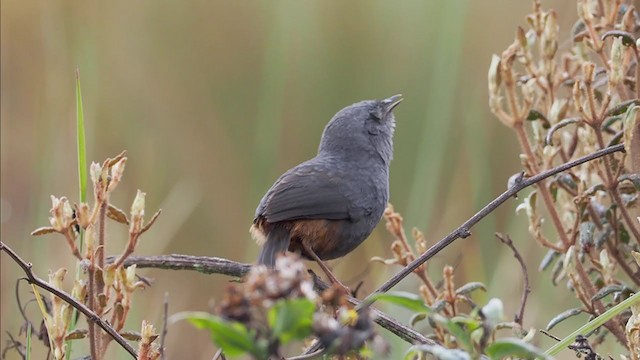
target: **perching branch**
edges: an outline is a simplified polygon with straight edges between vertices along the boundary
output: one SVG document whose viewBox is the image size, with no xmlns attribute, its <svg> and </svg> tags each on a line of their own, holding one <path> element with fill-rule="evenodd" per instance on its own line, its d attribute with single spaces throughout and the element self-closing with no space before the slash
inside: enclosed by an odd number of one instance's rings
<svg viewBox="0 0 640 360">
<path fill-rule="evenodd" d="M 624 144 L 620 144 L 602 149 L 595 152 L 558 166 L 527 178 L 523 175 L 514 181 L 511 187 L 489 203 L 483 208 L 447 236 L 436 243 L 416 259 L 409 264 L 362 301 L 365 307 L 375 301 L 371 299 L 377 294 L 387 292 L 417 268 L 459 238 L 465 238 L 471 235 L 470 230 L 473 226 L 500 206 L 509 199 L 515 196 L 518 192 L 547 178 L 584 163 L 617 152 L 624 151 Z"/>
<path fill-rule="evenodd" d="M 191 270 L 200 272 L 206 274 L 221 274 L 233 277 L 241 277 L 248 273 L 252 265 L 215 257 L 194 256 L 175 254 L 170 255 L 142 257 L 144 256 L 131 256 L 126 259 L 124 263 L 125 268 L 135 264 L 138 269 L 145 268 L 154 268 L 168 270 Z M 434 342 L 418 332 L 400 323 L 383 312 L 372 307 L 371 309 L 376 323 L 394 334 L 400 338 L 412 344 L 434 344 Z M 314 280 L 316 287 L 320 290 L 324 290 L 330 287 L 316 276 Z M 356 307 L 360 305 L 360 300 L 347 295 L 347 300 Z M 114 262 L 116 257 L 109 257 L 105 260 L 108 264 Z"/>
<path fill-rule="evenodd" d="M 28 278 L 28 282 L 37 286 L 55 295 L 85 315 L 89 323 L 95 323 L 106 332 L 135 359 L 137 358 L 136 351 L 127 342 L 112 326 L 102 319 L 85 305 L 77 301 L 69 294 L 53 287 L 47 282 L 41 279 L 34 274 L 32 270 L 32 264 L 26 262 L 10 248 L 0 241 L 0 251 L 6 252 L 22 269 Z"/>
<path fill-rule="evenodd" d="M 251 268 L 251 264 L 245 264 L 217 257 L 195 256 L 175 254 L 170 255 L 154 256 L 142 257 L 144 256 L 129 256 L 123 263 L 125 267 L 135 264 L 138 269 L 143 268 L 155 268 L 169 270 L 190 270 L 200 272 L 206 274 L 220 274 L 235 277 L 241 277 L 248 273 Z M 111 264 L 116 260 L 116 256 L 109 256 L 106 260 L 107 264 Z"/>
<path fill-rule="evenodd" d="M 509 235 L 505 235 L 500 233 L 495 233 L 495 236 L 503 243 L 509 247 L 512 251 L 515 257 L 520 264 L 523 275 L 524 283 L 519 312 L 515 316 L 514 321 L 522 327 L 523 325 L 523 319 L 527 298 L 531 290 L 529 283 L 528 272 L 526 266 L 522 257 L 515 247 Z"/>
</svg>

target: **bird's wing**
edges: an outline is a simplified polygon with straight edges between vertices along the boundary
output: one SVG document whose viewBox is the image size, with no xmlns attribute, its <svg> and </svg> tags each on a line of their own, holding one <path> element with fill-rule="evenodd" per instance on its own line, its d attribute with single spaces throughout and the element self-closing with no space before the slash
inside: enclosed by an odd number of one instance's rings
<svg viewBox="0 0 640 360">
<path fill-rule="evenodd" d="M 350 201 L 340 192 L 338 183 L 341 179 L 334 172 L 325 170 L 329 168 L 323 164 L 308 162 L 297 166 L 281 176 L 263 198 L 256 212 L 256 218 L 263 217 L 270 223 L 289 220 L 304 219 L 326 219 L 333 220 L 350 219 L 349 208 Z"/>
</svg>

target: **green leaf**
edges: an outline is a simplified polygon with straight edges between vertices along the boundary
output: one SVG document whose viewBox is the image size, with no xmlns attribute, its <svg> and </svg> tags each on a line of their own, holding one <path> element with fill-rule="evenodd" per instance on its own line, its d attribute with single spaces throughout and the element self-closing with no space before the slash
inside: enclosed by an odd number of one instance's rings
<svg viewBox="0 0 640 360">
<path fill-rule="evenodd" d="M 473 351 L 474 348 L 472 342 L 470 335 L 466 330 L 457 323 L 443 316 L 436 314 L 434 314 L 431 318 L 437 323 L 445 328 L 449 333 L 455 337 L 460 347 L 468 351 Z"/>
<path fill-rule="evenodd" d="M 547 355 L 541 350 L 532 345 L 517 338 L 505 338 L 497 340 L 486 348 L 486 354 L 490 356 L 491 359 L 502 359 L 508 357 L 523 359 L 534 359 L 538 358 L 547 359 L 551 359 L 551 357 Z"/>
<path fill-rule="evenodd" d="M 580 245 L 584 247 L 593 244 L 596 225 L 592 222 L 583 222 L 580 225 L 579 235 L 580 233 L 579 239 Z"/>
<path fill-rule="evenodd" d="M 636 43 L 633 34 L 630 33 L 625 31 L 617 30 L 612 30 L 605 32 L 601 37 L 602 41 L 611 36 L 616 37 L 621 37 L 623 45 L 628 46 L 630 46 L 634 48 L 636 47 Z"/>
<path fill-rule="evenodd" d="M 486 288 L 484 284 L 480 282 L 470 282 L 462 286 L 455 291 L 456 295 L 466 295 L 476 290 L 480 289 L 486 292 Z"/>
<path fill-rule="evenodd" d="M 600 249 L 609 237 L 612 231 L 611 227 L 608 225 L 606 225 L 603 231 L 595 238 L 595 242 L 594 243 L 596 247 L 596 248 Z"/>
<path fill-rule="evenodd" d="M 604 313 L 577 329 L 547 350 L 545 353 L 549 355 L 555 355 L 574 341 L 577 335 L 587 334 L 601 326 L 614 317 L 618 315 L 627 309 L 637 304 L 640 304 L 640 292 L 635 294 L 609 309 Z"/>
<path fill-rule="evenodd" d="M 431 308 L 433 312 L 439 312 L 443 311 L 448 303 L 447 301 L 443 300 L 438 300 Z"/>
<path fill-rule="evenodd" d="M 623 120 L 624 128 L 623 137 L 625 150 L 628 155 L 628 159 L 632 172 L 640 172 L 640 121 L 637 113 L 640 106 L 630 106 L 625 113 Z"/>
<path fill-rule="evenodd" d="M 550 128 L 545 137 L 545 144 L 548 145 L 553 145 L 553 141 L 552 140 L 554 133 L 560 129 L 569 125 L 572 124 L 580 122 L 581 118 L 577 118 L 573 117 L 575 118 L 569 118 L 561 120 Z"/>
<path fill-rule="evenodd" d="M 226 356 L 236 356 L 249 353 L 258 358 L 266 358 L 266 350 L 256 344 L 254 334 L 250 333 L 246 326 L 238 322 L 226 321 L 220 317 L 204 312 L 187 312 L 178 314 L 178 319 L 186 319 L 195 326 L 200 329 L 206 329 L 210 331 L 211 337 L 214 343 L 223 349 Z"/>
<path fill-rule="evenodd" d="M 76 138 L 77 148 L 79 185 L 79 203 L 86 202 L 87 175 L 86 146 L 86 142 L 84 116 L 81 90 L 79 74 L 79 69 L 76 69 Z M 77 314 L 77 310 L 74 307 L 70 326 L 70 330 L 76 329 Z M 66 343 L 67 347 L 66 356 L 67 360 L 71 358 L 73 342 L 69 340 Z M 82 251 L 84 242 L 84 231 L 81 230 L 79 234 L 79 250 Z M 76 279 L 78 279 L 81 273 L 80 271 L 76 271 Z"/>
<path fill-rule="evenodd" d="M 450 317 L 450 321 L 464 327 L 465 328 L 467 333 L 470 333 L 483 326 L 482 321 L 479 320 L 471 317 L 465 316 L 455 316 L 451 318 Z"/>
<path fill-rule="evenodd" d="M 409 322 L 411 327 L 415 327 L 415 325 L 419 322 L 423 320 L 427 317 L 427 314 L 423 313 L 416 313 L 411 317 Z"/>
<path fill-rule="evenodd" d="M 629 244 L 630 240 L 630 234 L 622 224 L 620 224 L 618 229 L 619 233 L 620 241 L 625 244 Z"/>
<path fill-rule="evenodd" d="M 629 100 L 622 102 L 615 106 L 610 109 L 606 114 L 608 116 L 612 116 L 624 114 L 630 106 L 634 105 L 636 106 L 640 106 L 640 100 L 638 99 L 631 99 L 633 100 Z"/>
<path fill-rule="evenodd" d="M 302 339 L 310 334 L 313 321 L 313 316 L 315 309 L 315 304 L 311 301 L 307 299 L 295 299 L 291 300 L 280 300 L 274 306 L 270 308 L 267 314 L 268 323 L 272 330 L 274 335 L 278 337 L 281 343 L 285 344 L 294 339 Z"/>
<path fill-rule="evenodd" d="M 611 126 L 622 119 L 622 115 L 616 115 L 605 118 L 601 127 L 604 130 L 610 130 Z M 626 112 L 626 107 L 625 110 Z"/>
<path fill-rule="evenodd" d="M 550 330 L 558 324 L 563 321 L 570 317 L 572 317 L 582 313 L 583 310 L 580 308 L 573 308 L 565 311 L 557 315 L 552 319 L 549 322 L 546 327 L 547 332 L 548 331 Z"/>
<path fill-rule="evenodd" d="M 631 182 L 636 190 L 636 191 L 640 191 L 640 174 L 623 174 L 618 178 L 618 182 L 629 181 Z"/>
<path fill-rule="evenodd" d="M 552 264 L 554 260 L 558 258 L 559 254 L 557 251 L 553 250 L 549 250 L 545 255 L 539 266 L 538 270 L 540 271 L 544 271 L 545 270 Z"/>
<path fill-rule="evenodd" d="M 27 325 L 26 344 L 26 350 L 25 348 L 26 356 L 26 360 L 30 360 L 32 359 L 31 354 L 31 347 L 32 330 L 31 323 L 27 321 Z"/>
<path fill-rule="evenodd" d="M 417 312 L 427 313 L 427 314 L 433 311 L 426 305 L 421 297 L 415 294 L 407 292 L 398 291 L 394 292 L 383 293 L 377 294 L 372 297 L 372 301 L 376 301 L 380 300 L 404 307 L 405 308 Z"/>
<path fill-rule="evenodd" d="M 597 293 L 592 296 L 591 301 L 594 302 L 600 300 L 608 295 L 612 293 L 619 292 L 621 292 L 629 288 L 623 285 L 614 284 L 616 285 L 612 285 L 606 286 L 600 289 Z"/>
<path fill-rule="evenodd" d="M 79 202 L 86 202 L 87 174 L 86 147 L 85 127 L 81 89 L 79 74 L 79 69 L 76 72 L 76 103 L 77 137 L 78 172 L 79 174 Z"/>
</svg>

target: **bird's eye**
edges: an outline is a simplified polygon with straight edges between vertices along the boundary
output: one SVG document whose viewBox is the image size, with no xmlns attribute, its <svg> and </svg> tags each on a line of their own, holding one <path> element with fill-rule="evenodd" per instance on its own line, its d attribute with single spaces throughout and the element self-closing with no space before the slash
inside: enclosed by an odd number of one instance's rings
<svg viewBox="0 0 640 360">
<path fill-rule="evenodd" d="M 369 113 L 372 118 L 378 121 L 381 121 L 383 118 L 383 112 L 378 108 L 372 110 L 371 109 Z"/>
</svg>

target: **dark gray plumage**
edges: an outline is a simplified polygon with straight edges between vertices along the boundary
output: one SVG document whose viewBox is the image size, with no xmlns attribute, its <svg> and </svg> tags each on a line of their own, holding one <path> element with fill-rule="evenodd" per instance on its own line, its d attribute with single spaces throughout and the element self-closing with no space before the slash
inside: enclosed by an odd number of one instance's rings
<svg viewBox="0 0 640 360">
<path fill-rule="evenodd" d="M 314 259 L 314 255 L 306 251 L 303 242 L 322 260 L 332 259 L 344 256 L 365 240 L 380 220 L 388 201 L 389 166 L 393 153 L 392 141 L 395 124 L 393 109 L 402 99 L 400 94 L 383 100 L 369 100 L 358 102 L 339 111 L 325 127 L 316 156 L 285 172 L 265 194 L 257 208 L 251 232 L 254 238 L 264 245 L 257 263 L 273 266 L 277 254 L 286 251 L 297 251 L 309 259 Z"/>
</svg>

